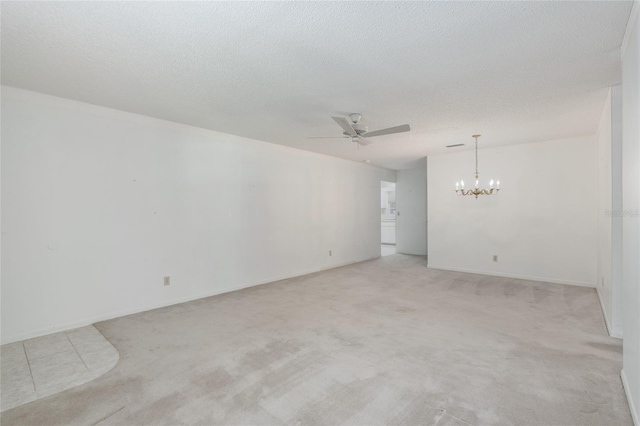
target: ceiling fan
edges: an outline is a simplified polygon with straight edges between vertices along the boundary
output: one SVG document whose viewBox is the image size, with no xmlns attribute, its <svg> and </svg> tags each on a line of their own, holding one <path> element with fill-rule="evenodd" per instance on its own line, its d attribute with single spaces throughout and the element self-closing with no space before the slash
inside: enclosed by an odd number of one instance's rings
<svg viewBox="0 0 640 426">
<path fill-rule="evenodd" d="M 358 123 L 362 117 L 362 115 L 358 113 L 349 114 L 350 121 L 343 117 L 337 117 L 333 116 L 332 119 L 344 130 L 342 138 L 351 138 L 352 141 L 364 146 L 374 142 L 367 139 L 371 137 L 386 135 L 410 131 L 410 127 L 408 124 L 372 131 L 368 131 L 368 127 Z M 312 137 L 308 139 L 339 138 L 337 137 Z"/>
</svg>

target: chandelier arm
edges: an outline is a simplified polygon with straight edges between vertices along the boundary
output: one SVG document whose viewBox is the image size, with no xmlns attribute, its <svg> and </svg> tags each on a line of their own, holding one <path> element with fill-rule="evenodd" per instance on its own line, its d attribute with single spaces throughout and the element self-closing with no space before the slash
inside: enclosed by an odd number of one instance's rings
<svg viewBox="0 0 640 426">
<path fill-rule="evenodd" d="M 479 195 L 491 195 L 498 192 L 500 190 L 495 188 L 486 189 L 478 188 L 475 188 L 471 189 L 466 189 L 468 190 L 461 189 L 457 189 L 455 193 L 459 196 L 466 196 L 473 195 L 477 199 Z"/>
</svg>

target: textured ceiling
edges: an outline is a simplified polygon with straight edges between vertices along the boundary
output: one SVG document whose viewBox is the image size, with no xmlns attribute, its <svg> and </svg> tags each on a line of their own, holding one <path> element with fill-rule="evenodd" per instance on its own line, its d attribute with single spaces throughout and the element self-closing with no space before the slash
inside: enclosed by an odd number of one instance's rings
<svg viewBox="0 0 640 426">
<path fill-rule="evenodd" d="M 609 85 L 620 83 L 620 48 L 632 2 L 116 2 L 1 2 L 2 84 L 350 159 L 400 170 L 428 154 L 446 151 L 445 145 L 465 142 L 458 150 L 473 148 L 472 133 L 482 133 L 481 146 L 496 146 L 595 133 Z M 330 116 L 358 111 L 371 130 L 408 123 L 412 132 L 374 138 L 375 143 L 359 148 L 347 139 L 306 139 L 312 136 L 340 136 L 341 130 Z"/>
</svg>

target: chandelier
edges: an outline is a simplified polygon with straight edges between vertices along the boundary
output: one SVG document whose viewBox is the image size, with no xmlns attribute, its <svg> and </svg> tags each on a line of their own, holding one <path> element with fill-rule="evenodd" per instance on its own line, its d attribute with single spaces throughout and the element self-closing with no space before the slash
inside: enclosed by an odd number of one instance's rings
<svg viewBox="0 0 640 426">
<path fill-rule="evenodd" d="M 494 188 L 494 182 L 492 178 L 489 184 L 489 189 L 479 188 L 478 169 L 478 138 L 482 135 L 474 135 L 471 137 L 475 138 L 475 163 L 476 167 L 475 172 L 475 187 L 471 189 L 464 190 L 464 181 L 456 182 L 456 193 L 463 196 L 470 195 L 475 195 L 476 200 L 479 195 L 490 195 L 494 193 L 499 191 L 500 182 L 499 179 L 496 183 L 496 188 Z"/>
</svg>

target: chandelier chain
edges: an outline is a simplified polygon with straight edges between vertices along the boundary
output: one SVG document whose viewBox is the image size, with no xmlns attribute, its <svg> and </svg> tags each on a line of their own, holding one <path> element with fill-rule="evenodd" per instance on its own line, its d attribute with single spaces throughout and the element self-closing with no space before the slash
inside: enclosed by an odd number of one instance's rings
<svg viewBox="0 0 640 426">
<path fill-rule="evenodd" d="M 474 136 L 475 140 L 475 176 L 477 180 L 478 178 L 478 135 Z"/>
</svg>

